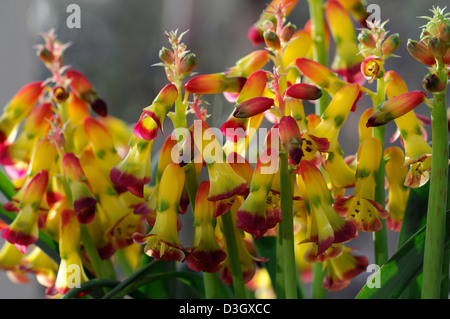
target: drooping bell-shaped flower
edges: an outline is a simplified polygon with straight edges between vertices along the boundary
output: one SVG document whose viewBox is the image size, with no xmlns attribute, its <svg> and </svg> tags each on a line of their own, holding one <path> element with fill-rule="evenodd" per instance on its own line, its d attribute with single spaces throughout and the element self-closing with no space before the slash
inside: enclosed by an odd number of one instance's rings
<svg viewBox="0 0 450 319">
<path fill-rule="evenodd" d="M 43 83 L 39 81 L 36 81 L 28 84 L 22 87 L 6 105 L 3 109 L 0 119 L 0 143 L 4 143 L 14 137 L 21 122 L 31 111 L 37 102 L 44 88 Z"/>
<path fill-rule="evenodd" d="M 39 236 L 38 234 L 39 228 L 38 220 L 39 218 L 39 209 L 46 190 L 49 178 L 47 171 L 43 170 L 34 176 L 26 187 L 22 197 L 18 206 L 20 210 L 18 214 L 14 220 L 7 228 L 2 230 L 2 237 L 12 244 L 15 244 L 21 252 L 26 252 L 27 247 L 37 241 Z"/>
<path fill-rule="evenodd" d="M 343 76 L 345 81 L 351 83 L 361 83 L 363 80 L 359 69 L 362 61 L 362 56 L 358 54 L 359 50 L 354 26 L 349 14 L 341 4 L 339 1 L 333 0 L 327 2 L 325 6 L 325 14 L 332 36 L 336 43 L 336 53 L 331 67 L 333 71 L 342 76 Z"/>
<path fill-rule="evenodd" d="M 237 226 L 247 232 L 255 235 L 259 237 L 265 233 L 273 225 L 269 225 L 266 219 L 266 206 L 267 200 L 275 173 L 270 171 L 271 161 L 270 163 L 271 152 L 276 152 L 278 151 L 272 148 L 268 148 L 261 154 L 255 167 L 251 181 L 250 187 L 250 191 L 243 203 L 239 208 L 237 212 Z"/>
<path fill-rule="evenodd" d="M 382 228 L 382 224 L 379 218 L 386 218 L 388 213 L 383 206 L 375 201 L 375 186 L 376 184 L 375 175 L 379 168 L 380 162 L 382 159 L 382 146 L 378 139 L 374 138 L 367 138 L 359 146 L 357 154 L 356 180 L 353 195 L 344 196 L 336 199 L 334 206 L 341 216 L 344 216 L 355 225 L 356 229 L 360 231 L 377 231 Z"/>
<path fill-rule="evenodd" d="M 143 191 L 144 185 L 150 182 L 152 177 L 151 164 L 151 153 L 153 142 L 140 138 L 135 135 L 133 135 L 130 140 L 130 148 L 125 158 L 111 169 L 110 174 L 111 181 L 118 186 L 126 187 L 130 192 L 139 197 L 143 197 Z"/>
<path fill-rule="evenodd" d="M 334 243 L 338 243 L 345 242 L 355 237 L 356 233 L 355 227 L 350 221 L 346 220 L 339 216 L 333 207 L 333 199 L 322 174 L 318 168 L 312 162 L 305 160 L 301 160 L 298 170 L 297 182 L 309 214 L 307 224 L 307 238 L 304 242 L 314 242 L 317 246 L 317 255 L 324 253 Z"/>
<path fill-rule="evenodd" d="M 68 209 L 61 212 L 59 247 L 59 251 L 61 259 L 54 287 L 53 289 L 49 289 L 49 294 L 65 294 L 72 288 L 80 284 L 89 280 L 85 272 L 82 259 L 81 243 L 81 234 L 80 225 L 76 213 L 72 210 Z"/>
<path fill-rule="evenodd" d="M 62 165 L 66 180 L 70 190 L 73 202 L 74 211 L 76 212 L 79 222 L 83 224 L 87 224 L 91 222 L 95 215 L 97 200 L 90 190 L 86 181 L 86 177 L 81 166 L 78 158 L 72 153 L 67 153 L 63 155 L 62 161 Z"/>
<path fill-rule="evenodd" d="M 185 170 L 176 163 L 171 163 L 166 168 L 161 178 L 158 199 L 157 213 L 155 223 L 150 232 L 146 235 L 136 232 L 133 236 L 133 240 L 138 244 L 145 244 L 144 251 L 147 255 L 153 257 L 157 260 L 161 259 L 166 260 L 171 260 L 182 261 L 185 255 L 178 236 L 178 208 L 185 180 Z"/>
<path fill-rule="evenodd" d="M 195 121 L 194 126 L 194 142 L 196 147 L 201 153 L 203 160 L 206 164 L 208 171 L 210 187 L 208 199 L 214 201 L 232 197 L 234 195 L 244 191 L 247 185 L 247 181 L 235 172 L 227 161 L 226 156 L 220 144 L 216 138 L 213 131 L 205 121 Z"/>
<path fill-rule="evenodd" d="M 191 249 L 190 250 L 186 257 L 187 266 L 194 271 L 201 271 L 213 273 L 219 270 L 222 262 L 226 257 L 225 253 L 219 245 L 216 237 L 215 228 L 216 221 L 213 216 L 216 208 L 216 203 L 208 200 L 209 186 L 209 181 L 204 181 L 199 186 L 196 197 L 194 213 L 194 236 Z"/>
<path fill-rule="evenodd" d="M 332 152 L 335 150 L 340 130 L 347 118 L 354 104 L 358 99 L 360 95 L 360 89 L 358 84 L 348 84 L 340 89 L 335 95 L 326 109 L 321 116 L 321 121 L 312 129 L 306 132 L 303 136 L 304 140 L 303 147 L 304 154 L 306 159 L 310 159 L 314 157 L 316 151 L 326 152 Z"/>
<path fill-rule="evenodd" d="M 385 167 L 389 191 L 386 208 L 389 214 L 387 218 L 387 225 L 388 229 L 399 232 L 401 227 L 409 196 L 409 188 L 404 185 L 404 182 L 408 172 L 407 166 L 404 166 L 404 154 L 401 148 L 393 146 L 386 149 L 384 153 L 384 158 L 386 161 Z"/>
<path fill-rule="evenodd" d="M 53 260 L 43 251 L 39 247 L 35 247 L 30 253 L 21 260 L 22 264 L 20 267 L 24 272 L 35 274 L 37 282 L 43 286 L 49 288 L 53 286 L 55 282 L 56 278 L 56 274 L 58 270 L 58 264 Z"/>
<path fill-rule="evenodd" d="M 329 291 L 338 291 L 348 287 L 352 279 L 358 275 L 366 271 L 368 264 L 368 259 L 364 256 L 360 256 L 352 254 L 353 249 L 345 246 L 343 251 L 338 257 L 329 259 L 324 262 L 327 268 L 325 277 L 323 281 L 322 286 Z"/>
<path fill-rule="evenodd" d="M 325 168 L 328 175 L 333 186 L 337 188 L 346 188 L 353 187 L 355 183 L 355 171 L 345 160 L 343 156 L 343 149 L 338 144 L 335 151 L 328 154 L 325 164 Z"/>
<path fill-rule="evenodd" d="M 162 129 L 163 122 L 173 105 L 179 93 L 175 85 L 173 84 L 167 84 L 158 94 L 151 104 L 143 109 L 140 117 L 134 128 L 134 134 L 138 137 L 145 140 L 150 141 L 154 140 L 156 138 L 158 129 Z"/>
<path fill-rule="evenodd" d="M 287 152 L 291 161 L 296 165 L 298 165 L 303 157 L 302 142 L 302 137 L 297 123 L 293 117 L 289 116 L 283 116 L 280 120 L 279 127 L 278 125 L 281 143 L 284 148 Z"/>
<path fill-rule="evenodd" d="M 414 110 L 410 110 L 403 115 L 394 119 L 398 131 L 403 143 L 405 151 L 405 160 L 404 165 L 410 167 L 405 182 L 405 186 L 414 187 L 419 187 L 425 184 L 430 179 L 431 163 L 431 146 L 427 143 L 425 131 L 422 123 L 414 112 Z M 385 80 L 387 80 L 386 91 L 388 99 L 393 99 L 408 93 L 408 89 L 404 80 L 398 74 L 393 71 L 386 72 Z M 414 93 L 420 97 L 420 93 Z"/>
<path fill-rule="evenodd" d="M 13 244 L 12 244 L 7 241 L 3 243 L 3 245 L 0 251 L 0 269 L 6 272 L 7 277 L 13 282 L 18 284 L 29 283 L 30 281 L 27 275 L 25 270 L 21 269 L 22 259 L 26 255 L 21 251 Z"/>
</svg>

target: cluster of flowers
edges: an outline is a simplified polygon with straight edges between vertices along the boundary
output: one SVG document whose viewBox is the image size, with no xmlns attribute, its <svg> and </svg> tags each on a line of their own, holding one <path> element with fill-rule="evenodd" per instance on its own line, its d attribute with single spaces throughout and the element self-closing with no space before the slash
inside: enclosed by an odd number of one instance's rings
<svg viewBox="0 0 450 319">
<path fill-rule="evenodd" d="M 327 46 L 332 38 L 336 43 L 336 55 L 330 68 L 313 61 L 314 38 L 310 22 L 299 30 L 285 19 L 297 4 L 298 0 L 273 0 L 249 31 L 249 37 L 255 45 L 266 46 L 250 53 L 224 72 L 196 76 L 183 83 L 197 65 L 197 59 L 181 41 L 183 34 L 166 33 L 172 49 L 162 48 L 159 54 L 169 82 L 143 111 L 133 128 L 106 113 L 106 105 L 98 96 L 92 84 L 79 72 L 63 66 L 62 55 L 67 46 L 57 41 L 52 32 L 44 36 L 45 42 L 38 50 L 38 55 L 52 73 L 52 77 L 44 82 L 31 83 L 20 90 L 5 108 L 0 119 L 0 161 L 17 189 L 16 193 L 2 209 L 18 213 L 11 225 L 1 224 L 2 235 L 7 241 L 0 252 L 0 268 L 5 269 L 15 281 L 24 282 L 27 273 L 35 273 L 50 295 L 67 293 L 67 266 L 74 264 L 95 274 L 79 235 L 86 226 L 101 259 L 111 259 L 117 250 L 126 250 L 134 261 L 141 253 L 141 243 L 146 254 L 156 259 L 184 262 L 194 271 L 219 272 L 221 280 L 228 285 L 233 282 L 222 216 L 231 213 L 244 281 L 250 285 L 264 259 L 255 253 L 254 242 L 264 236 L 276 236 L 281 220 L 281 173 L 278 164 L 279 157 L 287 155 L 289 163 L 289 179 L 292 183 L 292 208 L 296 245 L 296 262 L 303 279 L 315 262 L 322 262 L 327 271 L 323 284 L 329 291 L 346 288 L 351 280 L 367 268 L 368 258 L 356 255 L 345 244 L 358 236 L 358 232 L 377 232 L 384 226 L 381 220 L 386 218 L 388 229 L 399 231 L 411 187 L 420 187 L 428 181 L 431 167 L 431 151 L 424 127 L 429 120 L 415 114 L 413 109 L 422 103 L 428 103 L 425 92 L 408 90 L 402 78 L 394 71 L 384 69 L 385 60 L 391 57 L 401 42 L 397 33 L 389 36 L 380 22 L 366 22 L 367 15 L 360 1 L 329 0 L 325 4 Z M 350 113 L 354 111 L 363 94 L 367 94 L 378 108 L 369 107 L 361 116 L 358 128 L 360 144 L 356 155 L 345 156 L 339 144 L 339 134 Z M 222 145 L 207 122 L 208 112 L 202 105 L 201 95 L 222 94 L 233 107 L 229 117 L 220 129 L 227 142 Z M 408 49 L 413 56 L 431 67 L 436 63 L 436 53 L 448 65 L 450 50 L 432 50 L 431 45 L 436 37 L 449 37 L 439 25 L 435 33 L 426 37 L 425 43 L 409 41 Z M 181 138 L 174 133 L 166 137 L 155 166 L 151 164 L 153 144 L 167 116 L 177 129 L 186 128 L 189 133 Z M 254 168 L 246 158 L 249 143 L 265 118 L 271 125 Z M 27 248 L 38 240 L 41 231 L 59 243 L 61 261 L 59 266 L 37 247 L 27 254 Z M 399 132 L 390 141 L 400 140 L 402 146 L 386 147 L 373 135 L 373 127 L 385 124 L 394 120 Z M 194 217 L 194 239 L 189 248 L 181 244 L 178 233 L 183 227 L 178 216 L 187 212 L 190 204 Z M 385 166 L 388 196 L 386 204 L 375 201 L 376 175 L 382 162 Z M 330 102 L 323 113 L 305 112 L 304 103 L 316 103 L 325 95 L 330 96 Z M 382 98 L 362 85 L 377 79 L 383 79 Z M 195 114 L 196 123 L 188 127 L 186 114 Z M 352 20 L 365 25 L 357 36 Z M 426 79 L 429 88 L 437 86 L 436 79 Z M 208 179 L 200 182 L 198 178 L 205 168 Z M 270 60 L 274 64 L 271 72 L 264 69 Z"/>
</svg>

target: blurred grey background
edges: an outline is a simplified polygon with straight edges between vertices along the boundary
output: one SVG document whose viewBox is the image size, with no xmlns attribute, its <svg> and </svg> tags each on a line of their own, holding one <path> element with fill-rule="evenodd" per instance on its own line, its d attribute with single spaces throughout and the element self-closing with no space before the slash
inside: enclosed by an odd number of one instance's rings
<svg viewBox="0 0 450 319">
<path fill-rule="evenodd" d="M 158 53 L 162 46 L 170 47 L 163 31 L 190 30 L 183 39 L 189 50 L 197 55 L 199 63 L 195 71 L 200 74 L 220 72 L 233 65 L 240 58 L 255 49 L 247 38 L 247 30 L 257 19 L 268 1 L 262 0 L 107 0 L 86 1 L 46 0 L 1 0 L 0 5 L 0 105 L 5 105 L 21 86 L 31 81 L 47 78 L 49 74 L 35 54 L 34 45 L 42 42 L 39 34 L 54 28 L 61 42 L 73 42 L 65 55 L 65 62 L 86 75 L 107 103 L 111 114 L 132 123 L 138 119 L 142 108 L 148 105 L 167 82 L 162 67 L 152 67 L 152 64 L 159 62 Z M 421 82 L 426 72 L 423 66 L 411 57 L 406 50 L 406 43 L 409 38 L 418 40 L 420 33 L 419 28 L 425 21 L 416 17 L 429 14 L 429 10 L 433 5 L 446 6 L 449 0 L 418 1 L 405 0 L 389 1 L 367 1 L 367 5 L 378 4 L 381 9 L 381 20 L 389 20 L 386 29 L 401 35 L 402 43 L 396 53 L 402 57 L 389 59 L 385 69 L 394 69 L 406 80 L 410 90 L 422 89 Z M 0 298 L 43 298 L 42 289 L 30 275 L 32 284 L 20 285 L 11 283 L 4 272 L 0 271 Z M 359 116 L 369 105 L 362 99 L 356 112 L 351 114 L 341 133 L 341 144 L 347 154 L 355 153 L 358 145 L 356 127 Z M 211 101 L 212 124 L 219 125 L 233 110 L 221 99 Z M 362 273 L 345 291 L 327 294 L 329 298 L 353 298 L 365 282 L 370 273 Z M 301 0 L 288 19 L 299 28 L 303 28 L 308 18 L 308 5 L 306 0 Z M 369 258 L 369 263 L 373 263 L 372 234 L 360 233 L 360 237 L 350 243 L 357 248 Z M 70 14 L 66 8 L 73 3 L 79 4 L 81 11 L 81 28 L 68 28 L 65 21 Z M 389 239 L 392 253 L 396 243 L 397 234 L 389 232 Z M 428 115 L 427 111 L 422 104 L 416 111 Z M 395 125 L 388 125 L 386 134 L 392 134 Z"/>
</svg>

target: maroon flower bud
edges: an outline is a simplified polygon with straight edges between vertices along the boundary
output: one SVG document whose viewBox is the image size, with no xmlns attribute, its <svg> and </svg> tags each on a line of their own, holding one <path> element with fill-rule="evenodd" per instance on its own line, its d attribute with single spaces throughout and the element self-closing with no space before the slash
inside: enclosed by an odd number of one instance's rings
<svg viewBox="0 0 450 319">
<path fill-rule="evenodd" d="M 93 111 L 102 117 L 106 117 L 107 115 L 107 106 L 104 100 L 100 98 L 96 98 L 91 104 L 91 107 Z"/>
<path fill-rule="evenodd" d="M 444 46 L 440 39 L 434 36 L 432 37 L 430 37 L 428 41 L 428 48 L 429 50 L 435 58 L 442 58 L 444 54 Z"/>
<path fill-rule="evenodd" d="M 424 89 L 431 93 L 435 92 L 439 92 L 443 91 L 446 87 L 446 86 L 435 73 L 430 73 L 425 76 L 422 82 Z"/>
</svg>

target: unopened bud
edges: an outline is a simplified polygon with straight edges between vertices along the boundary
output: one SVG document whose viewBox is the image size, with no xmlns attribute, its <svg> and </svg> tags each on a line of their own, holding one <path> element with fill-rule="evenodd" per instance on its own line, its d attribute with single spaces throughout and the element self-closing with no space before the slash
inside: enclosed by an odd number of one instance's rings
<svg viewBox="0 0 450 319">
<path fill-rule="evenodd" d="M 270 30 L 264 32 L 264 37 L 265 43 L 270 49 L 277 50 L 280 48 L 281 44 L 280 45 L 280 40 L 276 33 L 274 31 Z"/>
<path fill-rule="evenodd" d="M 280 36 L 282 41 L 284 42 L 288 42 L 292 37 L 297 30 L 297 27 L 289 22 L 289 23 L 282 28 Z"/>
<path fill-rule="evenodd" d="M 93 111 L 102 117 L 108 116 L 107 115 L 107 106 L 104 100 L 100 98 L 96 98 L 91 104 L 91 107 Z"/>
<path fill-rule="evenodd" d="M 190 53 L 181 60 L 180 65 L 180 73 L 183 74 L 187 74 L 189 73 L 197 66 L 198 62 L 198 61 L 194 53 Z"/>
<path fill-rule="evenodd" d="M 159 56 L 162 61 L 167 64 L 173 64 L 174 60 L 174 55 L 172 51 L 164 47 L 159 51 Z"/>
<path fill-rule="evenodd" d="M 445 25 L 441 30 L 439 34 L 439 37 L 442 42 L 445 43 L 450 47 L 450 25 Z"/>
<path fill-rule="evenodd" d="M 431 93 L 444 91 L 443 90 L 447 87 L 446 86 L 435 73 L 430 73 L 425 76 L 422 82 L 424 89 Z"/>
<path fill-rule="evenodd" d="M 67 91 L 64 87 L 60 86 L 57 86 L 53 88 L 52 92 L 54 101 L 57 103 L 62 103 L 66 101 L 69 95 Z"/>
<path fill-rule="evenodd" d="M 392 54 L 398 47 L 401 43 L 401 41 L 400 37 L 398 33 L 397 33 L 390 35 L 382 44 L 382 52 L 384 56 L 388 56 Z"/>
<path fill-rule="evenodd" d="M 413 40 L 409 40 L 407 45 L 407 49 L 411 56 L 418 60 L 420 62 L 426 65 L 431 66 L 435 64 L 435 59 L 433 55 L 428 48 L 428 47 L 421 43 Z"/>
<path fill-rule="evenodd" d="M 37 51 L 37 53 L 38 57 L 45 63 L 52 63 L 54 59 L 54 57 L 51 51 L 46 48 L 43 48 Z"/>
<path fill-rule="evenodd" d="M 376 48 L 376 41 L 370 31 L 366 30 L 362 30 L 358 35 L 358 41 L 366 48 L 368 48 L 372 49 Z"/>
<path fill-rule="evenodd" d="M 439 38 L 438 38 L 434 36 L 432 37 L 430 37 L 428 43 L 428 48 L 429 50 L 435 58 L 439 58 L 443 57 L 444 54 L 443 49 L 444 51 L 443 45 Z"/>
</svg>

